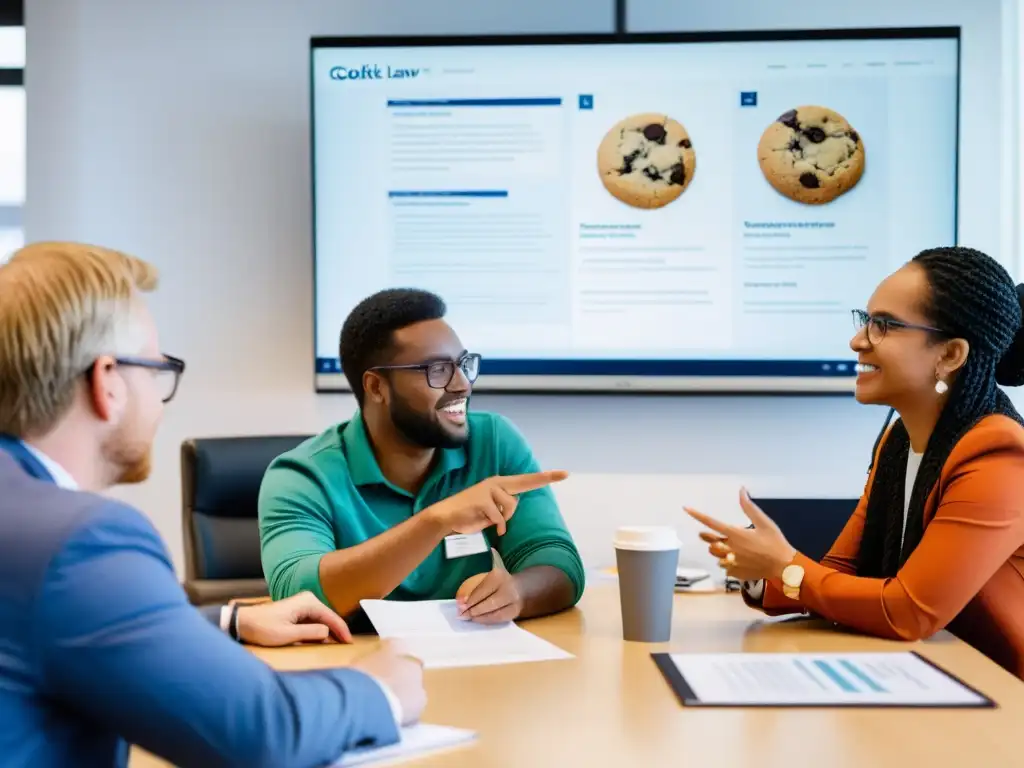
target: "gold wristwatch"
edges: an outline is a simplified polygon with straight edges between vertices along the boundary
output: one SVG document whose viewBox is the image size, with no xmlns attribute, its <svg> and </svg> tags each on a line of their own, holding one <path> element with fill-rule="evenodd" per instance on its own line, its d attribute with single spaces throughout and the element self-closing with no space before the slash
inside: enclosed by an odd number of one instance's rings
<svg viewBox="0 0 1024 768">
<path fill-rule="evenodd" d="M 799 599 L 801 585 L 805 575 L 805 571 L 803 567 L 797 564 L 790 564 L 782 572 L 781 577 L 783 593 L 786 597 L 794 600 Z"/>
</svg>

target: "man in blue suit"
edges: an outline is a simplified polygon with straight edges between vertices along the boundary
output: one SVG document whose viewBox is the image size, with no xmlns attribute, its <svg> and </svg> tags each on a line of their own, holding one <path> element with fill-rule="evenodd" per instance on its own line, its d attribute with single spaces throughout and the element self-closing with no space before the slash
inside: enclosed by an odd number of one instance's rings
<svg viewBox="0 0 1024 768">
<path fill-rule="evenodd" d="M 331 763 L 352 747 L 395 743 L 400 725 L 416 721 L 425 703 L 420 665 L 394 648 L 384 648 L 351 668 L 299 673 L 276 673 L 237 643 L 235 639 L 270 645 L 325 639 L 328 631 L 350 640 L 343 621 L 308 594 L 280 603 L 202 613 L 189 606 L 158 533 L 141 513 L 100 493 L 117 483 L 140 482 L 148 476 L 150 449 L 164 404 L 174 396 L 184 363 L 160 353 L 155 325 L 140 295 L 156 286 L 155 269 L 115 250 L 65 243 L 43 243 L 20 250 L 0 270 L 0 718 L 0 762 L 5 766 L 123 766 L 132 742 L 180 766 L 316 766 Z"/>
</svg>

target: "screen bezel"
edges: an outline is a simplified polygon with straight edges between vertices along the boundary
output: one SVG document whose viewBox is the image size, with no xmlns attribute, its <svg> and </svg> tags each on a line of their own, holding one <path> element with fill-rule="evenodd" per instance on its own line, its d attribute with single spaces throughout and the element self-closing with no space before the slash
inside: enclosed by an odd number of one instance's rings
<svg viewBox="0 0 1024 768">
<path fill-rule="evenodd" d="M 329 370 L 318 361 L 318 291 L 314 61 L 317 49 L 557 46 L 673 44 L 698 44 L 736 42 L 777 42 L 930 39 L 950 39 L 956 42 L 956 67 L 954 145 L 953 243 L 959 240 L 959 177 L 962 70 L 962 35 L 960 26 L 738 31 L 433 36 L 313 36 L 309 44 L 309 112 L 312 228 L 314 385 L 317 393 L 348 392 L 352 390 L 339 366 Z M 826 375 L 765 375 L 754 373 L 678 373 L 678 369 L 692 366 L 710 368 L 757 363 L 771 366 L 771 360 L 610 360 L 534 361 L 523 359 L 502 359 L 497 372 L 489 373 L 485 356 L 480 378 L 474 386 L 476 392 L 531 394 L 636 393 L 853 395 L 854 385 L 852 370 L 833 367 Z M 541 372 L 545 368 L 570 366 L 579 369 L 617 366 L 633 366 L 629 373 L 589 373 Z M 635 372 L 661 365 L 662 372 Z M 785 364 L 818 362 L 786 360 Z M 524 368 L 533 370 L 527 374 L 515 371 Z"/>
</svg>

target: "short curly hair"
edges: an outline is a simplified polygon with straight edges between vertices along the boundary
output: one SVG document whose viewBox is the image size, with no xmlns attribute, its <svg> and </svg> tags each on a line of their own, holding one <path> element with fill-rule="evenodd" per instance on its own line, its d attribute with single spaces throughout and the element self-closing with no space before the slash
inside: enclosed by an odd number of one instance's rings
<svg viewBox="0 0 1024 768">
<path fill-rule="evenodd" d="M 420 322 L 444 318 L 447 311 L 446 303 L 437 295 L 425 290 L 410 288 L 393 288 L 380 291 L 361 301 L 350 313 L 344 322 L 340 333 L 339 354 L 342 370 L 348 381 L 358 404 L 363 405 L 365 394 L 362 382 L 364 373 L 375 366 L 387 364 L 393 347 L 393 332 Z"/>
</svg>

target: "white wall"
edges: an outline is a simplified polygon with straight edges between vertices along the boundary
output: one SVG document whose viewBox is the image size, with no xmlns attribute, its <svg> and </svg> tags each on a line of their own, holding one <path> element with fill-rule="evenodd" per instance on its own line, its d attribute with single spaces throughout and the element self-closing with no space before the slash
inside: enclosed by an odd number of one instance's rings
<svg viewBox="0 0 1024 768">
<path fill-rule="evenodd" d="M 181 563 L 178 445 L 187 436 L 315 431 L 352 413 L 354 402 L 346 395 L 315 396 L 312 391 L 310 221 L 307 108 L 307 42 L 312 34 L 463 33 L 609 31 L 613 17 L 611 0 L 521 0 L 517 3 L 444 0 L 49 0 L 28 5 L 28 238 L 79 238 L 128 250 L 157 263 L 164 273 L 163 288 L 153 301 L 167 351 L 189 361 L 185 383 L 168 411 L 156 450 L 156 472 L 148 484 L 120 492 L 152 516 Z M 592 561 L 608 559 L 603 537 L 618 521 L 675 520 L 681 503 L 700 503 L 732 511 L 732 488 L 744 478 L 758 491 L 857 492 L 883 412 L 841 398 L 569 397 L 480 397 L 474 407 L 501 410 L 521 425 L 545 464 L 578 473 L 560 492 L 568 519 Z M 1001 100 L 1001 0 L 868 0 L 846 5 L 783 0 L 767 6 L 754 0 L 632 0 L 630 18 L 635 30 L 960 24 L 964 29 L 962 240 L 995 254 L 1007 250 L 999 171 L 1010 166 L 1003 123 Z"/>
</svg>

